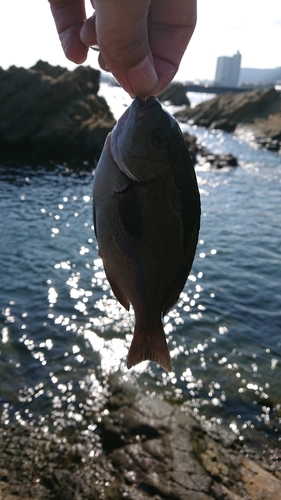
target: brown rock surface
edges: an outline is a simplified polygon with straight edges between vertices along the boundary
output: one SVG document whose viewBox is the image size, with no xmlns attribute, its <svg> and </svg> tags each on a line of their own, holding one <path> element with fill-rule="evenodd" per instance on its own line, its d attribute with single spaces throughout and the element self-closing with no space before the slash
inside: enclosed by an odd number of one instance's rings
<svg viewBox="0 0 281 500">
<path fill-rule="evenodd" d="M 97 95 L 99 87 L 99 72 L 89 67 L 79 66 L 73 71 L 58 67 L 53 67 L 46 63 L 39 61 L 32 69 L 12 67 L 5 71 L 0 68 L 0 140 L 1 150 L 7 150 L 12 153 L 39 153 L 51 158 L 59 154 L 66 158 L 72 155 L 77 155 L 82 158 L 97 158 L 101 151 L 106 135 L 112 128 L 115 122 L 105 100 Z"/>
<path fill-rule="evenodd" d="M 268 149 L 275 151 L 281 150 L 281 111 L 276 113 L 271 114 L 266 118 L 261 118 L 255 119 L 253 124 L 250 127 L 258 143 Z"/>
<path fill-rule="evenodd" d="M 238 166 L 238 162 L 236 158 L 231 154 L 214 154 L 197 142 L 196 137 L 184 131 L 183 135 L 189 151 L 192 160 L 194 165 L 198 165 L 206 169 L 215 170 L 221 170 L 230 169 L 234 168 Z"/>
<path fill-rule="evenodd" d="M 104 407 L 99 415 L 91 415 L 89 423 L 92 431 L 63 430 L 63 435 L 48 435 L 36 428 L 18 425 L 0 428 L 0 500 L 30 499 L 35 500 L 123 500 L 149 500 L 279 500 L 281 496 L 281 482 L 276 472 L 280 469 L 280 457 L 277 453 L 273 464 L 267 463 L 258 457 L 254 460 L 246 457 L 235 435 L 228 431 L 205 424 L 204 428 L 191 416 L 181 411 L 181 407 L 143 394 L 134 386 L 114 377 L 110 385 L 110 394 Z"/>
<path fill-rule="evenodd" d="M 160 101 L 169 101 L 171 104 L 179 106 L 183 105 L 190 106 L 190 102 L 187 96 L 185 85 L 179 82 L 173 82 L 171 83 L 170 83 L 166 89 L 165 89 L 157 96 Z"/>
<path fill-rule="evenodd" d="M 262 467 L 251 460 L 246 458 L 242 460 L 241 474 L 242 480 L 249 495 L 251 499 L 258 500 L 276 500 L 281 498 L 280 481 L 275 477 L 267 471 L 262 468 Z"/>
<path fill-rule="evenodd" d="M 280 94 L 273 88 L 265 90 L 255 90 L 247 92 L 235 93 L 228 93 L 220 95 L 199 104 L 194 108 L 177 112 L 175 116 L 180 119 L 185 116 L 187 119 L 192 120 L 195 124 L 213 128 L 217 122 L 226 121 L 235 125 L 238 123 L 253 123 L 256 118 L 267 118 L 270 114 L 279 112 L 281 109 L 281 101 Z"/>
<path fill-rule="evenodd" d="M 204 127 L 215 128 L 223 130 L 227 132 L 233 132 L 237 127 L 240 130 L 250 131 L 254 139 L 262 146 L 275 151 L 281 150 L 281 94 L 273 88 L 265 90 L 254 90 L 247 92 L 242 92 L 237 94 L 229 93 L 217 96 L 212 99 L 202 102 L 193 108 L 187 107 L 175 113 L 175 117 L 181 122 L 191 121 L 197 125 Z"/>
<path fill-rule="evenodd" d="M 202 102 L 194 108 L 188 107 L 175 113 L 175 117 L 180 121 L 191 121 L 200 126 L 221 129 L 230 132 L 234 131 L 238 125 L 245 125 L 252 130 L 260 145 L 271 144 L 272 148 L 276 150 L 280 149 L 281 141 L 281 94 L 277 92 L 274 88 L 263 90 L 256 90 L 234 94 L 230 93 L 219 95 L 212 99 Z M 275 140 L 276 143 L 270 143 Z"/>
</svg>

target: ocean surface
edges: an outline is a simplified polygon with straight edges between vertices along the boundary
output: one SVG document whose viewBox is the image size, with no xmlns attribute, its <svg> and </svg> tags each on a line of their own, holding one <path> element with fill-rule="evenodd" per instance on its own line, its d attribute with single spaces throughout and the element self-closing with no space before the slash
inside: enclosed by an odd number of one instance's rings
<svg viewBox="0 0 281 500">
<path fill-rule="evenodd" d="M 50 168 L 42 166 L 0 164 L 0 401 L 2 425 L 8 426 L 15 422 L 32 425 L 46 433 L 63 432 L 68 429 L 94 438 L 93 414 L 102 407 L 108 389 L 108 379 L 113 372 L 137 384 L 152 397 L 170 399 L 185 412 L 191 412 L 206 424 L 230 428 L 243 442 L 260 447 L 281 447 L 281 154 L 260 149 L 242 132 L 238 135 L 208 130 L 194 126 L 182 125 L 183 129 L 197 136 L 202 143 L 215 153 L 231 153 L 238 157 L 239 167 L 228 171 L 211 171 L 204 167 L 196 168 L 202 203 L 202 226 L 194 265 L 178 303 L 165 319 L 165 328 L 173 363 L 173 372 L 169 373 L 152 363 L 145 362 L 129 371 L 126 367 L 126 355 L 131 341 L 134 322 L 133 312 L 126 312 L 113 296 L 104 273 L 93 230 L 91 196 L 94 172 L 84 171 L 83 164 L 79 175 L 58 164 Z M 131 101 L 121 89 L 102 84 L 100 93 L 105 96 L 117 119 Z M 189 95 L 194 103 L 204 96 Z"/>
</svg>

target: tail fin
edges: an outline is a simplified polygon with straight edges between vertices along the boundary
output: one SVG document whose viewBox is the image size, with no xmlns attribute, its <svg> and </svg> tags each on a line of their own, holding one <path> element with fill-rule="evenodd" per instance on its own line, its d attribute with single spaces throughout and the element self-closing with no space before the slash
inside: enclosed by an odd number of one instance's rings
<svg viewBox="0 0 281 500">
<path fill-rule="evenodd" d="M 133 339 L 129 351 L 127 359 L 127 365 L 128 369 L 137 364 L 145 360 L 150 360 L 160 365 L 168 371 L 172 371 L 172 367 L 170 355 L 167 344 L 164 331 L 161 324 L 161 329 L 151 332 L 146 332 L 135 330 Z"/>
</svg>

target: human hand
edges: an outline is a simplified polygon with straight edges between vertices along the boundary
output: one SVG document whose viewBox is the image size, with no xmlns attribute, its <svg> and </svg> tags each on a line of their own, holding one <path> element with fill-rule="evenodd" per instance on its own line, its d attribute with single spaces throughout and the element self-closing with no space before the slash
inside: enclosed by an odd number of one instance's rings
<svg viewBox="0 0 281 500">
<path fill-rule="evenodd" d="M 192 35 L 196 22 L 196 0 L 94 0 L 95 11 L 93 16 L 86 21 L 84 0 L 49 0 L 65 54 L 71 60 L 77 63 L 81 63 L 86 59 L 88 47 L 96 46 L 100 49 L 99 62 L 101 68 L 112 73 L 117 80 L 128 93 L 133 96 L 147 97 L 151 95 L 157 95 L 171 82 L 177 71 L 182 57 Z"/>
</svg>

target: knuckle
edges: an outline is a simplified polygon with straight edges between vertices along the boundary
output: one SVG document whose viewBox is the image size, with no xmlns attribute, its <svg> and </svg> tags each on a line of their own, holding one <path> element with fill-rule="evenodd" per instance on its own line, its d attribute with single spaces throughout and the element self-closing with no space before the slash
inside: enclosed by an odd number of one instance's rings
<svg viewBox="0 0 281 500">
<path fill-rule="evenodd" d="M 147 54 L 146 45 L 141 35 L 127 36 L 122 36 L 121 38 L 119 33 L 118 38 L 114 37 L 108 37 L 108 42 L 104 43 L 100 42 L 100 46 L 101 52 L 107 54 L 108 57 L 114 61 L 120 66 L 131 67 L 135 64 Z"/>
</svg>

